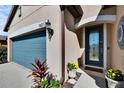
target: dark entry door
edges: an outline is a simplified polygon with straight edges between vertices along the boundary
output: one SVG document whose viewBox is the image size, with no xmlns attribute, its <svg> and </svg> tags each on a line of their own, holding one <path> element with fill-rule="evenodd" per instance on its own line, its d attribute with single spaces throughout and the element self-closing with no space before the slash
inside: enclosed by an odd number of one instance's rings
<svg viewBox="0 0 124 93">
<path fill-rule="evenodd" d="M 98 26 L 87 27 L 85 33 L 85 64 L 88 65 L 94 66 L 103 67 L 103 25 L 96 25 Z"/>
</svg>

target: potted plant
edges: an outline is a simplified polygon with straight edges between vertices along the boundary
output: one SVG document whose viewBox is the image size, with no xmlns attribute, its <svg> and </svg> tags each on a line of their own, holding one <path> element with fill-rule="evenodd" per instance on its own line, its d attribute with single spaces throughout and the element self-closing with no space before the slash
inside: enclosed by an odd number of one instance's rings
<svg viewBox="0 0 124 93">
<path fill-rule="evenodd" d="M 124 76 L 121 71 L 117 69 L 111 69 L 113 68 L 109 69 L 108 69 L 106 73 L 105 78 L 106 78 L 108 82 L 108 86 L 109 88 L 113 88 L 117 86 L 116 85 L 123 83 L 124 83 Z"/>
<path fill-rule="evenodd" d="M 72 61 L 71 61 L 67 63 L 67 70 L 70 78 L 75 78 L 76 76 L 76 71 L 78 68 L 78 64 L 76 62 Z"/>
</svg>

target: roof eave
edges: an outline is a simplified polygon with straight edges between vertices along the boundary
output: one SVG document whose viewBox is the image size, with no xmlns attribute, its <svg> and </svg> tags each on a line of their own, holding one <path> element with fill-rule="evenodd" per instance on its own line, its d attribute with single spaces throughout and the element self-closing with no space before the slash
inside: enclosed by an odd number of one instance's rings
<svg viewBox="0 0 124 93">
<path fill-rule="evenodd" d="M 18 8 L 18 5 L 14 5 L 12 8 L 7 20 L 5 25 L 4 30 L 6 32 L 8 32 L 9 28 L 14 17 Z"/>
</svg>

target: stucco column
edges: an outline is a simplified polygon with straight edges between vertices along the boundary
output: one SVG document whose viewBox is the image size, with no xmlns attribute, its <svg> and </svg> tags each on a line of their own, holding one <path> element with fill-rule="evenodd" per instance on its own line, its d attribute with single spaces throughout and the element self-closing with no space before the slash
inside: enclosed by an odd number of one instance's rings
<svg viewBox="0 0 124 93">
<path fill-rule="evenodd" d="M 106 70 L 107 66 L 107 25 L 108 24 L 104 23 L 103 28 L 104 41 L 104 45 L 103 43 L 104 49 L 104 70 Z"/>
<path fill-rule="evenodd" d="M 12 42 L 10 38 L 8 38 L 7 43 L 8 43 L 7 48 L 7 54 L 8 52 L 7 57 L 7 61 L 10 62 L 12 61 Z"/>
</svg>

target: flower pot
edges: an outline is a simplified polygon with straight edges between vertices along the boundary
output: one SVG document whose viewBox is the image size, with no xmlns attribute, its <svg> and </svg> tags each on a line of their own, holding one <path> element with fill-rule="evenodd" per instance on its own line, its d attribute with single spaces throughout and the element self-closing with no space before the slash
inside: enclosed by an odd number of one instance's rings
<svg viewBox="0 0 124 93">
<path fill-rule="evenodd" d="M 116 86 L 122 84 L 120 83 L 124 83 L 124 81 L 119 81 L 113 80 L 109 78 L 105 75 L 105 77 L 108 83 L 108 87 L 111 88 L 115 88 Z"/>
<path fill-rule="evenodd" d="M 69 72 L 69 77 L 71 78 L 75 78 L 76 76 L 76 70 L 72 70 L 70 71 Z"/>
</svg>

